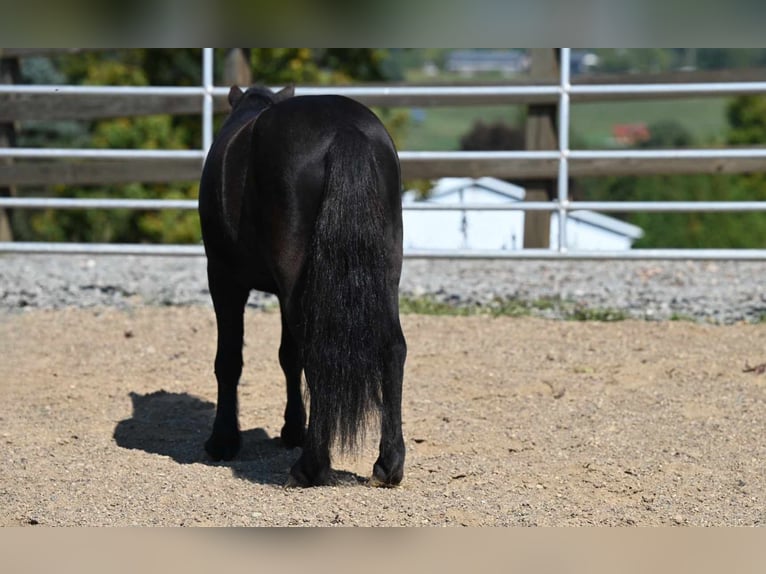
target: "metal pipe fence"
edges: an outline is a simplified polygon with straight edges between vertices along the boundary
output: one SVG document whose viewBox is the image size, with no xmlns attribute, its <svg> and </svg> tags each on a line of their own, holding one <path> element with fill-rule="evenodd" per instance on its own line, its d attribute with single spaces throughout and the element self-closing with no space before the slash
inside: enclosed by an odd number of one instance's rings
<svg viewBox="0 0 766 574">
<path fill-rule="evenodd" d="M 569 195 L 569 177 L 585 162 L 599 161 L 607 165 L 623 161 L 679 160 L 704 162 L 713 160 L 766 159 L 766 148 L 654 150 L 571 150 L 569 139 L 572 102 L 609 101 L 627 97 L 642 98 L 756 94 L 766 94 L 766 82 L 612 85 L 572 85 L 570 81 L 570 48 L 561 48 L 559 82 L 554 85 L 517 86 L 400 86 L 298 87 L 296 95 L 339 94 L 357 99 L 367 104 L 384 106 L 489 105 L 522 103 L 555 102 L 558 106 L 558 149 L 550 151 L 402 151 L 398 154 L 403 165 L 426 162 L 436 166 L 465 162 L 479 163 L 505 162 L 510 170 L 524 162 L 556 162 L 557 198 L 549 202 L 518 202 L 508 205 L 466 203 L 455 205 L 417 204 L 409 203 L 403 206 L 406 210 L 548 211 L 558 213 L 558 241 L 551 249 L 525 249 L 514 251 L 453 250 L 449 251 L 411 250 L 404 253 L 408 258 L 553 259 L 686 259 L 709 260 L 723 259 L 766 260 L 766 249 L 632 249 L 624 251 L 567 251 L 566 225 L 570 213 L 582 210 L 613 212 L 739 212 L 766 211 L 766 202 L 753 201 L 727 202 L 666 201 L 646 202 L 571 201 Z M 214 101 L 228 94 L 228 88 L 214 86 L 213 48 L 204 48 L 202 59 L 202 85 L 198 87 L 158 87 L 39 85 L 0 85 L 0 94 L 56 94 L 76 96 L 187 97 L 199 99 L 202 128 L 201 148 L 195 150 L 78 149 L 0 148 L 0 158 L 76 160 L 114 160 L 135 159 L 173 161 L 203 160 L 213 140 Z M 32 253 L 199 256 L 204 252 L 199 245 L 96 244 L 27 242 L 0 242 L 0 253 Z M 196 210 L 196 200 L 43 198 L 37 197 L 1 197 L 0 208 L 51 209 L 83 209 Z"/>
</svg>

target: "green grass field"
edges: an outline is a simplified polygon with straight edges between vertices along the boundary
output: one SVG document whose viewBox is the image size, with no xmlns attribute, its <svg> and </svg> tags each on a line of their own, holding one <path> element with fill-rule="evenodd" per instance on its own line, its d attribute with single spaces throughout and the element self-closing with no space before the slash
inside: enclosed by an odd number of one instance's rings
<svg viewBox="0 0 766 574">
<path fill-rule="evenodd" d="M 580 137 L 587 147 L 605 147 L 609 145 L 612 126 L 618 123 L 637 123 L 642 122 L 648 125 L 661 120 L 675 120 L 681 123 L 690 133 L 696 145 L 702 146 L 722 143 L 728 125 L 725 114 L 728 98 L 699 98 L 686 100 L 666 100 L 578 104 L 572 105 L 572 132 Z"/>
<path fill-rule="evenodd" d="M 487 123 L 493 123 L 497 121 L 503 121 L 510 124 L 518 123 L 521 112 L 521 106 L 510 106 L 506 107 L 498 106 L 472 107 L 460 106 L 462 107 L 436 107 L 424 108 L 425 118 L 422 123 L 417 123 L 411 119 L 406 132 L 403 149 L 414 150 L 452 150 L 459 149 L 460 137 L 471 129 L 474 122 L 481 120 Z"/>
<path fill-rule="evenodd" d="M 576 104 L 572 106 L 571 130 L 573 142 L 580 142 L 588 148 L 602 148 L 610 146 L 611 129 L 614 124 L 643 122 L 649 124 L 661 120 L 678 120 L 692 135 L 696 145 L 704 146 L 722 143 L 727 125 L 725 114 L 727 98 L 699 98 L 686 100 L 633 101 L 624 102 Z M 404 136 L 402 150 L 458 150 L 460 137 L 468 131 L 476 120 L 492 123 L 501 120 L 511 124 L 517 124 L 523 112 L 521 106 L 487 106 L 483 107 L 442 107 L 424 108 L 425 117 L 421 124 L 411 121 Z"/>
</svg>

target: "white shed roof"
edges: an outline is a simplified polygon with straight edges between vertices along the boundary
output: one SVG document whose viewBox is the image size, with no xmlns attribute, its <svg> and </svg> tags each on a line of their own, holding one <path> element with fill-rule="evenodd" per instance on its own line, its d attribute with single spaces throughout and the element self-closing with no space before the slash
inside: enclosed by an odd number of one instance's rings
<svg viewBox="0 0 766 574">
<path fill-rule="evenodd" d="M 429 200 L 437 203 L 443 201 L 446 197 L 467 189 L 476 190 L 502 196 L 512 201 L 520 201 L 524 199 L 526 194 L 525 190 L 521 187 L 496 178 L 488 177 L 477 178 L 441 178 L 432 189 L 432 194 Z"/>
<path fill-rule="evenodd" d="M 568 217 L 596 227 L 602 228 L 614 233 L 620 234 L 635 240 L 641 238 L 644 234 L 643 230 L 639 227 L 621 220 L 596 212 L 585 210 L 577 210 L 569 213 Z"/>
<path fill-rule="evenodd" d="M 471 201 L 486 202 L 506 201 L 511 202 L 524 200 L 526 193 L 524 188 L 493 177 L 469 178 L 463 178 L 450 177 L 438 180 L 431 191 L 431 196 L 424 201 L 431 203 L 453 203 L 459 196 L 461 192 L 470 191 L 472 196 Z M 639 227 L 615 218 L 596 212 L 585 210 L 579 210 L 569 213 L 569 218 L 579 222 L 603 229 L 635 240 L 643 236 L 643 230 Z M 415 192 L 406 192 L 403 197 L 403 204 L 411 203 L 417 201 Z M 476 199 L 476 194 L 486 196 L 486 198 Z"/>
</svg>

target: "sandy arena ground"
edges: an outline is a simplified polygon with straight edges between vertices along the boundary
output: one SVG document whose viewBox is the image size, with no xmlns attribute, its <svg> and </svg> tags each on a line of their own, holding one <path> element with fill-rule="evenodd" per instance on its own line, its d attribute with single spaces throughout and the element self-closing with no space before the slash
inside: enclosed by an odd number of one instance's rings
<svg viewBox="0 0 766 574">
<path fill-rule="evenodd" d="M 31 310 L 0 315 L 0 525 L 763 525 L 766 521 L 766 374 L 744 369 L 766 362 L 766 324 L 704 325 L 687 322 L 572 322 L 527 318 L 403 316 L 409 351 L 405 377 L 404 430 L 408 453 L 404 484 L 396 489 L 376 489 L 363 484 L 375 458 L 375 435 L 359 459 L 335 459 L 340 485 L 306 490 L 282 488 L 298 450 L 285 450 L 276 442 L 284 406 L 282 375 L 278 365 L 279 315 L 249 310 L 246 320 L 245 372 L 240 389 L 240 413 L 245 445 L 239 458 L 231 463 L 211 463 L 201 449 L 213 417 L 215 386 L 212 370 L 215 336 L 213 311 L 208 307 L 138 307 L 130 311 L 99 309 Z"/>
</svg>

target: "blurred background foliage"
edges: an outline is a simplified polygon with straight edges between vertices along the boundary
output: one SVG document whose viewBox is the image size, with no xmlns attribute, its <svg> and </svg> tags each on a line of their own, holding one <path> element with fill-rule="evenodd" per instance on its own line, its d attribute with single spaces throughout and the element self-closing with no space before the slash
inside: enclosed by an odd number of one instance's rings
<svg viewBox="0 0 766 574">
<path fill-rule="evenodd" d="M 574 148 L 616 148 L 609 131 L 615 123 L 644 122 L 650 139 L 629 145 L 643 148 L 758 146 L 766 144 L 766 97 L 754 95 L 740 97 L 573 105 L 571 142 Z M 475 84 L 508 82 L 509 75 L 493 72 L 472 77 L 448 68 L 452 49 L 376 49 L 255 48 L 244 51 L 253 81 L 264 84 L 341 85 L 364 82 L 393 82 L 427 84 L 466 82 Z M 22 82 L 109 85 L 161 85 L 194 86 L 201 84 L 200 49 L 127 49 L 25 59 L 22 68 Z M 12 219 L 14 236 L 17 240 L 196 243 L 201 239 L 196 212 L 172 211 L 75 210 L 15 210 Z M 524 149 L 525 109 L 519 105 L 425 109 L 375 108 L 400 149 Z M 162 115 L 77 122 L 24 122 L 17 145 L 28 146 L 157 149 L 197 149 L 202 145 L 199 115 L 179 116 Z M 757 173 L 741 175 L 715 175 L 578 178 L 571 187 L 577 200 L 766 200 L 766 176 Z M 766 247 L 766 214 L 634 214 L 617 215 L 645 229 L 639 247 Z M 766 49 L 593 49 L 598 62 L 587 71 L 591 75 L 663 73 L 688 70 L 751 70 L 766 67 Z M 85 186 L 58 185 L 45 189 L 21 189 L 20 193 L 38 196 L 196 199 L 199 185 L 193 181 L 167 184 L 144 184 Z M 216 85 L 224 85 L 226 50 L 215 50 Z M 405 182 L 427 196 L 431 182 Z"/>
<path fill-rule="evenodd" d="M 766 201 L 766 174 L 761 173 L 745 174 L 679 175 L 635 177 L 631 176 L 580 179 L 575 183 L 574 192 L 578 199 L 600 201 Z M 638 248 L 761 248 L 766 247 L 766 214 L 761 212 L 721 213 L 697 212 L 693 213 L 632 213 L 628 215 L 613 214 L 641 227 L 645 234 L 634 246 Z M 725 106 L 727 125 L 721 135 L 722 142 L 712 142 L 717 145 L 730 146 L 746 145 L 757 147 L 766 144 L 766 97 L 748 95 L 730 99 Z M 711 142 L 698 140 L 678 119 L 668 118 L 648 125 L 650 138 L 635 147 L 650 149 L 696 147 L 708 147 Z"/>
<path fill-rule="evenodd" d="M 201 239 L 197 213 L 187 211 L 73 210 L 54 210 L 32 211 L 16 210 L 12 220 L 14 237 L 19 240 L 48 241 L 196 243 Z M 24 81 L 35 83 L 63 83 L 87 85 L 165 85 L 188 86 L 201 84 L 201 49 L 133 49 L 108 52 L 88 52 L 33 61 L 25 70 Z M 30 126 L 20 137 L 21 145 L 43 145 L 49 147 L 86 147 L 112 149 L 192 149 L 201 147 L 201 129 L 199 116 L 179 116 L 154 116 L 106 119 L 89 122 L 48 122 Z M 378 49 L 259 48 L 247 50 L 254 82 L 277 86 L 286 83 L 332 85 L 348 84 L 355 81 L 381 81 L 386 78 L 382 70 L 387 51 Z M 45 190 L 29 190 L 35 195 L 84 198 L 100 197 L 186 199 L 197 199 L 198 183 L 179 182 L 170 184 L 143 184 L 84 186 L 57 185 Z M 401 133 L 408 115 L 401 111 L 377 110 L 395 137 Z M 225 50 L 216 50 L 216 83 L 223 84 Z"/>
</svg>

